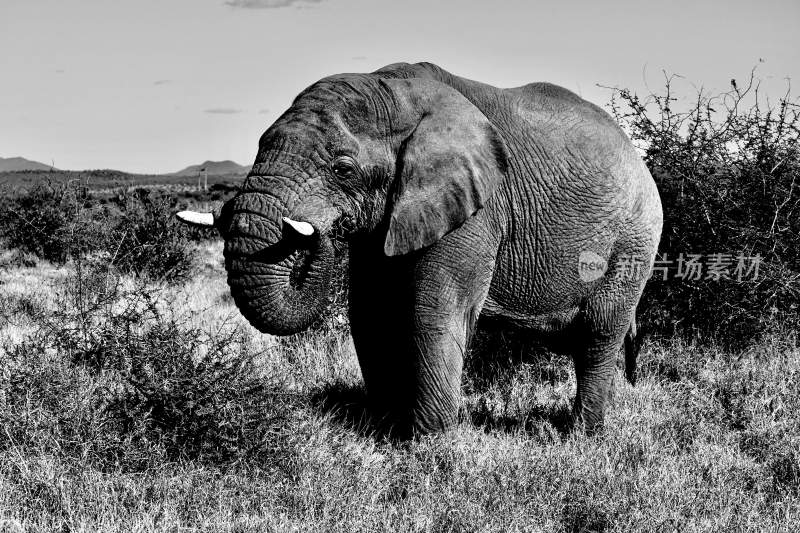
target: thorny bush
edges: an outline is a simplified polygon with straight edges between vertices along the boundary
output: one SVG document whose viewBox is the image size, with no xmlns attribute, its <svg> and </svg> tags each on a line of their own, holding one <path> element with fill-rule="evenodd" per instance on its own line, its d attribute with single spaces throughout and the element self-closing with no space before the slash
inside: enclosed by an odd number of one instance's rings
<svg viewBox="0 0 800 533">
<path fill-rule="evenodd" d="M 645 329 L 668 335 L 679 334 L 739 347 L 756 340 L 775 324 L 800 325 L 800 109 L 788 90 L 777 102 L 771 102 L 760 91 L 760 85 L 751 71 L 750 79 L 740 86 L 732 79 L 730 90 L 714 96 L 701 92 L 690 98 L 680 98 L 675 89 L 678 76 L 665 76 L 664 92 L 641 97 L 628 89 L 614 89 L 611 105 L 612 112 L 637 145 L 658 186 L 664 209 L 664 225 L 659 252 L 667 271 L 659 270 L 649 284 L 640 310 Z M 717 280 L 704 269 L 699 279 L 677 276 L 678 258 L 689 259 L 690 254 L 701 255 L 704 268 L 715 261 L 728 275 Z M 741 257 L 749 270 L 760 257 L 759 271 L 742 277 L 735 271 Z"/>
<path fill-rule="evenodd" d="M 100 468 L 142 469 L 156 461 L 185 459 L 218 462 L 257 458 L 269 445 L 266 433 L 283 425 L 282 419 L 292 411 L 285 407 L 285 389 L 260 374 L 248 332 L 225 323 L 213 331 L 198 329 L 165 308 L 160 288 L 117 276 L 106 264 L 79 263 L 78 270 L 56 289 L 52 307 L 56 311 L 34 312 L 32 333 L 6 351 L 0 378 L 0 424 L 5 430 L 0 436 L 0 450 L 19 446 L 90 462 Z"/>
<path fill-rule="evenodd" d="M 157 191 L 138 189 L 131 192 L 122 191 L 108 199 L 93 198 L 89 191 L 77 182 L 63 184 L 41 184 L 24 193 L 6 199 L 0 206 L 0 234 L 9 246 L 58 264 L 88 256 L 94 256 L 105 260 L 122 272 L 166 279 L 178 279 L 187 275 L 192 267 L 189 241 L 208 236 L 177 223 L 172 216 L 176 200 Z"/>
</svg>

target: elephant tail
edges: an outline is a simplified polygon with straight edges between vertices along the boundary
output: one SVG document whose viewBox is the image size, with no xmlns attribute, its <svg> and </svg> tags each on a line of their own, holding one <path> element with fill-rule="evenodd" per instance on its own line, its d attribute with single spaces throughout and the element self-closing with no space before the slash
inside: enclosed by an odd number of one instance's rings
<svg viewBox="0 0 800 533">
<path fill-rule="evenodd" d="M 637 327 L 635 317 L 631 322 L 630 326 L 624 338 L 625 366 L 625 375 L 628 382 L 632 385 L 636 385 L 637 371 L 637 360 L 639 351 L 641 344 L 637 338 Z"/>
</svg>

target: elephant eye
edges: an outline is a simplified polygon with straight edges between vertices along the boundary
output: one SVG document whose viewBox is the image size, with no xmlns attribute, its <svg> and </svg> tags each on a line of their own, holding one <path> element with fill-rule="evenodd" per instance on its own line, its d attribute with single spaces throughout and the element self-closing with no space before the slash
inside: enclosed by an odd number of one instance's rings
<svg viewBox="0 0 800 533">
<path fill-rule="evenodd" d="M 354 161 L 349 157 L 339 157 L 332 163 L 331 167 L 332 173 L 338 177 L 348 177 L 354 175 L 356 171 L 356 165 Z"/>
</svg>

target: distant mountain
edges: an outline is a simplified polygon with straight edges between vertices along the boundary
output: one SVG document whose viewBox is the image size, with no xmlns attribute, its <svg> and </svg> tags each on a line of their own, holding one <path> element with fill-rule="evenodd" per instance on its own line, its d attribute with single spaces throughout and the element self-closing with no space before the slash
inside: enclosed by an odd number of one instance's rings
<svg viewBox="0 0 800 533">
<path fill-rule="evenodd" d="M 18 157 L 4 158 L 0 157 L 0 172 L 26 171 L 30 170 L 33 171 L 46 171 L 51 169 L 51 166 L 38 162 L 25 159 L 26 158 Z"/>
<path fill-rule="evenodd" d="M 223 161 L 207 161 L 198 165 L 193 165 L 172 174 L 174 176 L 196 176 L 201 173 L 203 169 L 210 175 L 227 175 L 232 174 L 245 175 L 250 169 L 250 167 L 246 167 L 229 160 Z"/>
</svg>

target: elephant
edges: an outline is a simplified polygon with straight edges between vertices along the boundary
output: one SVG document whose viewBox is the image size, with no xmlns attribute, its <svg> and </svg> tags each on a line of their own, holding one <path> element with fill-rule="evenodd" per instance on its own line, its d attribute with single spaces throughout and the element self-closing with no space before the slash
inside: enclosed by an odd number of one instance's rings
<svg viewBox="0 0 800 533">
<path fill-rule="evenodd" d="M 636 309 L 652 268 L 660 238 L 663 218 L 660 198 L 652 176 L 628 137 L 606 112 L 566 89 L 543 81 L 506 90 L 451 74 L 432 63 L 396 63 L 370 73 L 348 73 L 323 78 L 300 93 L 288 108 L 261 136 L 255 161 L 237 194 L 214 213 L 179 212 L 178 217 L 191 224 L 216 226 L 223 238 L 227 279 L 235 305 L 256 329 L 272 335 L 291 335 L 308 328 L 326 307 L 335 265 L 332 239 L 345 239 L 349 247 L 349 313 L 351 332 L 371 410 L 400 434 L 413 435 L 444 431 L 458 423 L 463 362 L 480 317 L 539 335 L 568 330 L 577 386 L 572 415 L 575 426 L 591 433 L 603 428 L 606 406 L 613 390 L 617 357 L 624 346 L 627 378 L 634 382 L 636 357 Z"/>
</svg>

